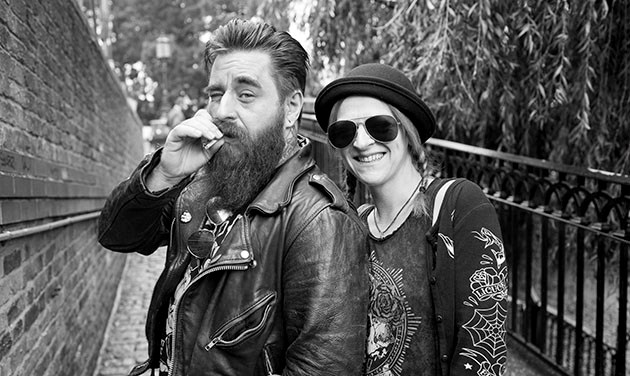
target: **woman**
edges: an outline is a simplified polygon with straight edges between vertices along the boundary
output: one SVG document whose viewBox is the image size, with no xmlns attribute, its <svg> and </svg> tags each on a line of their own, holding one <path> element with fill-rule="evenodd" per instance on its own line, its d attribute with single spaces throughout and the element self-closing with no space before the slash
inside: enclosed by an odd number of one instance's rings
<svg viewBox="0 0 630 376">
<path fill-rule="evenodd" d="M 331 82 L 319 94 L 315 103 L 316 116 L 330 143 L 340 155 L 349 174 L 368 187 L 373 204 L 360 206 L 359 213 L 369 229 L 371 276 L 370 332 L 367 347 L 366 375 L 504 375 L 506 362 L 505 325 L 507 302 L 507 269 L 499 224 L 494 208 L 477 185 L 465 179 L 447 180 L 434 177 L 434 172 L 423 145 L 435 130 L 435 120 L 430 110 L 416 93 L 411 83 L 402 72 L 383 64 L 366 64 L 355 68 L 345 77 Z"/>
</svg>

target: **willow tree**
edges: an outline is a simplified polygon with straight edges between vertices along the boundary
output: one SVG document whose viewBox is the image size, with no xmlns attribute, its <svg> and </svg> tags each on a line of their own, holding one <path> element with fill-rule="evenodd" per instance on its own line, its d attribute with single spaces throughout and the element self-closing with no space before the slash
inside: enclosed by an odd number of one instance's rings
<svg viewBox="0 0 630 376">
<path fill-rule="evenodd" d="M 139 101 L 139 114 L 146 123 L 159 115 L 159 103 L 168 98 L 161 98 L 162 89 L 156 90 L 152 82 L 158 82 L 166 87 L 171 101 L 183 92 L 192 98 L 201 98 L 207 82 L 207 77 L 203 63 L 204 35 L 235 17 L 251 18 L 257 15 L 258 0 L 117 0 L 112 2 L 113 44 L 113 59 L 123 81 L 129 85 L 129 94 Z M 171 56 L 163 62 L 158 60 L 156 54 L 156 40 L 163 33 L 170 37 Z M 155 90 L 157 106 L 151 106 L 146 94 Z M 164 62 L 166 64 L 167 78 L 163 76 Z M 141 75 L 133 66 L 139 66 L 143 71 Z M 145 76 L 150 77 L 148 85 Z M 143 110 L 153 107 L 153 111 Z M 162 82 L 164 77 L 169 82 Z"/>
<path fill-rule="evenodd" d="M 630 2 L 623 0 L 596 1 L 592 0 L 477 0 L 373 0 L 365 1 L 343 0 L 316 0 L 303 27 L 308 28 L 314 45 L 314 65 L 316 69 L 325 69 L 338 76 L 359 63 L 379 61 L 393 65 L 407 72 L 435 112 L 439 121 L 438 137 L 532 157 L 628 174 L 630 169 Z"/>
</svg>

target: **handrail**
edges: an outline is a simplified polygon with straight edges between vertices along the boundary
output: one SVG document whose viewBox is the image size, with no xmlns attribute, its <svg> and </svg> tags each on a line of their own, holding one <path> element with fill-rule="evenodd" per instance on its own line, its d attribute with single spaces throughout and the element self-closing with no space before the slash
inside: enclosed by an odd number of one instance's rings
<svg viewBox="0 0 630 376">
<path fill-rule="evenodd" d="M 497 195 L 490 195 L 486 194 L 489 200 L 520 209 L 521 210 L 529 213 L 538 215 L 542 217 L 569 225 L 592 233 L 602 237 L 616 241 L 622 244 L 630 245 L 630 239 L 626 238 L 624 233 L 605 231 L 592 227 L 594 226 L 585 225 L 574 219 L 570 219 L 559 217 L 552 213 L 548 213 L 540 208 L 532 208 L 522 204 L 517 203 L 512 200 L 502 198 Z"/>
<path fill-rule="evenodd" d="M 610 182 L 622 184 L 627 184 L 629 176 L 611 172 L 562 164 L 509 153 L 496 151 L 442 139 L 432 138 L 427 140 L 427 144 L 441 147 L 456 151 L 482 156 L 501 159 L 505 161 L 524 164 L 534 167 L 560 172 L 587 177 L 594 178 Z"/>
<path fill-rule="evenodd" d="M 11 231 L 7 231 L 0 233 L 0 242 L 14 239 L 39 233 L 49 231 L 61 227 L 80 222 L 96 218 L 100 215 L 100 211 L 93 212 L 82 214 L 56 221 L 23 229 Z"/>
</svg>

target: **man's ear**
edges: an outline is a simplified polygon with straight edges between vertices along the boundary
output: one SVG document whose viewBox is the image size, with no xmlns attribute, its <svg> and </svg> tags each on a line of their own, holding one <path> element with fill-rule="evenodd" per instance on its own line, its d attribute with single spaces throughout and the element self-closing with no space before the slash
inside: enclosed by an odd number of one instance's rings
<svg viewBox="0 0 630 376">
<path fill-rule="evenodd" d="M 304 99 L 303 93 L 299 90 L 295 90 L 291 95 L 287 96 L 285 103 L 285 128 L 296 127 L 298 119 L 301 113 L 303 105 Z"/>
</svg>

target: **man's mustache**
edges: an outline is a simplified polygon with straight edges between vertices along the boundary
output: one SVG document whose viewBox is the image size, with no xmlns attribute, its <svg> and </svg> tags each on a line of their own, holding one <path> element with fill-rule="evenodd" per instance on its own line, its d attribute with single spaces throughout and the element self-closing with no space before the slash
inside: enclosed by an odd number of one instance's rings
<svg viewBox="0 0 630 376">
<path fill-rule="evenodd" d="M 247 137 L 247 132 L 239 126 L 234 122 L 226 121 L 215 121 L 214 122 L 217 127 L 222 132 L 225 137 L 240 139 Z"/>
</svg>

